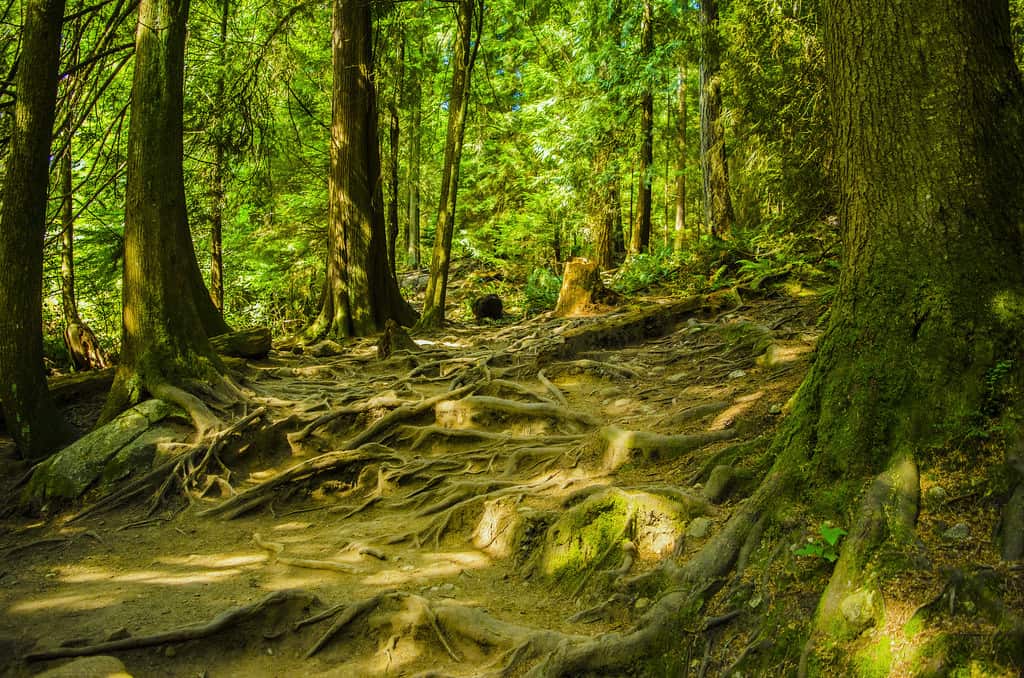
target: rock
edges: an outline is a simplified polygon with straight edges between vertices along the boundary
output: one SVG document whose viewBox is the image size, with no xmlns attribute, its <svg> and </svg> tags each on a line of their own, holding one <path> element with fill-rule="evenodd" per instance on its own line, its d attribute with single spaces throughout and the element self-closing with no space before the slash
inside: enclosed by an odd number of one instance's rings
<svg viewBox="0 0 1024 678">
<path fill-rule="evenodd" d="M 488 294 L 474 300 L 471 305 L 472 311 L 475 319 L 478 323 L 485 319 L 500 320 L 503 316 L 503 303 L 500 297 L 495 294 Z"/>
<path fill-rule="evenodd" d="M 728 375 L 728 380 L 735 380 L 744 378 L 748 374 L 743 370 L 735 370 Z"/>
<path fill-rule="evenodd" d="M 109 656 L 94 656 L 77 659 L 39 674 L 35 678 L 131 678 L 124 665 L 119 659 Z"/>
<path fill-rule="evenodd" d="M 970 535 L 970 527 L 965 523 L 961 522 L 946 530 L 942 535 L 944 539 L 951 541 L 964 541 L 968 539 Z"/>
<path fill-rule="evenodd" d="M 635 602 L 634 607 L 636 611 L 642 611 L 648 608 L 651 604 L 651 600 L 645 597 L 641 597 Z"/>
<path fill-rule="evenodd" d="M 880 612 L 881 601 L 877 593 L 870 589 L 858 589 L 842 600 L 840 604 L 840 611 L 849 626 L 850 632 L 854 635 L 858 635 L 875 624 Z"/>
<path fill-rule="evenodd" d="M 320 358 L 336 356 L 341 354 L 345 351 L 340 344 L 331 340 L 325 340 L 306 348 L 305 351 L 309 356 Z"/>
<path fill-rule="evenodd" d="M 269 353 L 272 341 L 270 329 L 265 327 L 259 327 L 215 336 L 210 338 L 211 345 L 217 353 L 233 357 L 258 360 L 266 357 Z"/>
<path fill-rule="evenodd" d="M 681 372 L 670 376 L 665 379 L 666 382 L 670 384 L 677 384 L 687 379 L 690 375 L 686 372 Z"/>
<path fill-rule="evenodd" d="M 783 411 L 783 406 L 777 403 L 770 405 L 769 414 L 774 415 L 780 415 Z"/>
<path fill-rule="evenodd" d="M 687 527 L 685 532 L 686 536 L 695 539 L 702 539 L 706 537 L 710 531 L 712 523 L 711 520 L 705 517 L 699 517 L 692 520 Z"/>
<path fill-rule="evenodd" d="M 167 423 L 162 423 L 146 431 L 118 451 L 105 465 L 101 478 L 102 486 L 108 486 L 140 470 L 150 470 L 156 456 L 157 446 L 161 443 L 173 442 L 183 440 L 189 435 L 190 429 L 184 426 Z"/>
<path fill-rule="evenodd" d="M 782 352 L 778 346 L 774 344 L 769 344 L 762 355 L 756 358 L 755 363 L 760 367 L 771 369 L 777 367 L 784 362 L 782 356 Z"/>
<path fill-rule="evenodd" d="M 159 400 L 148 400 L 126 411 L 110 422 L 86 435 L 37 466 L 22 497 L 26 503 L 42 503 L 50 499 L 73 499 L 78 497 L 102 476 L 107 465 L 119 452 L 157 423 L 179 412 L 175 407 Z"/>
</svg>

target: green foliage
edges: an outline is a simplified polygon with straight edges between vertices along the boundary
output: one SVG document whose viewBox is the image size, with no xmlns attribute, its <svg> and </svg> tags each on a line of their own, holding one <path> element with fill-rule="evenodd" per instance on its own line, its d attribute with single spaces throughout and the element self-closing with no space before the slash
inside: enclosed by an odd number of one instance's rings
<svg viewBox="0 0 1024 678">
<path fill-rule="evenodd" d="M 553 309 L 557 302 L 561 286 L 561 278 L 546 268 L 535 268 L 529 273 L 523 292 L 526 315 L 532 315 Z"/>
<path fill-rule="evenodd" d="M 632 294 L 674 277 L 680 269 L 680 262 L 677 256 L 669 251 L 663 250 L 653 254 L 638 254 L 629 256 L 626 261 L 616 272 L 610 285 L 612 289 L 623 294 Z"/>
<path fill-rule="evenodd" d="M 811 539 L 805 545 L 794 551 L 794 555 L 823 559 L 833 564 L 839 557 L 838 546 L 843 536 L 849 534 L 841 528 L 834 527 L 827 523 L 822 523 L 819 527 L 820 538 Z"/>
</svg>

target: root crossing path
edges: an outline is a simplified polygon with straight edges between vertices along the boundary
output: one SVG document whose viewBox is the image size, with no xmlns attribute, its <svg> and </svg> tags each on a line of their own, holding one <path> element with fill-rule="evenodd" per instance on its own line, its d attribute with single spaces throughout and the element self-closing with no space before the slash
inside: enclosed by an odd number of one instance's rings
<svg viewBox="0 0 1024 678">
<path fill-rule="evenodd" d="M 723 533 L 765 478 L 764 444 L 805 369 L 814 340 L 815 307 L 777 299 L 726 310 L 697 298 L 687 302 L 659 300 L 611 315 L 571 319 L 537 318 L 517 324 L 449 327 L 442 336 L 418 337 L 419 350 L 397 350 L 384 360 L 370 341 L 348 345 L 337 355 L 317 358 L 282 351 L 248 365 L 239 377 L 259 420 L 229 442 L 189 491 L 175 494 L 162 485 L 157 511 L 142 497 L 66 522 L 79 506 L 41 521 L 9 516 L 0 529 L 0 661 L 4 675 L 31 675 L 83 655 L 115 655 L 133 676 L 220 676 L 430 676 L 616 674 L 628 667 L 657 669 L 666 618 L 701 601 L 687 628 L 673 630 L 676 643 L 687 637 L 685 662 L 715 676 L 764 639 L 750 638 L 713 652 L 710 638 L 739 614 L 705 604 L 722 585 L 712 570 L 699 582 L 709 543 L 746 540 Z"/>
</svg>

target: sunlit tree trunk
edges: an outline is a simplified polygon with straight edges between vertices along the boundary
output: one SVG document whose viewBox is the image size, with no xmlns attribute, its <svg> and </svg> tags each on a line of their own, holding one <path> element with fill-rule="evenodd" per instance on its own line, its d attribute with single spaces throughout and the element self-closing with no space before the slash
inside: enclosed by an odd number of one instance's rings
<svg viewBox="0 0 1024 678">
<path fill-rule="evenodd" d="M 446 293 L 455 223 L 456 204 L 459 174 L 470 92 L 472 70 L 478 49 L 483 7 L 478 5 L 479 0 L 459 0 L 457 4 L 457 27 L 456 42 L 452 64 L 452 82 L 449 100 L 449 112 L 436 232 L 421 323 L 425 326 L 438 326 L 444 323 Z"/>
<path fill-rule="evenodd" d="M 207 290 L 197 293 L 198 265 L 190 242 L 184 188 L 182 126 L 184 51 L 189 0 L 141 0 L 139 7 L 128 144 L 124 255 L 122 352 L 116 378 L 100 421 L 107 421 L 124 408 L 151 393 L 187 407 L 201 429 L 210 422 L 199 421 L 201 405 L 178 388 L 196 378 L 211 384 L 221 383 L 221 363 L 211 347 L 196 302 L 200 300 L 213 309 Z"/>
<path fill-rule="evenodd" d="M 366 336 L 381 330 L 388 318 L 406 326 L 415 322 L 415 312 L 402 298 L 387 257 L 377 120 L 376 92 L 373 79 L 372 28 L 369 6 L 361 0 L 335 0 L 333 14 L 333 64 L 334 72 L 329 210 L 327 273 L 321 313 L 306 333 L 306 338 Z"/>
<path fill-rule="evenodd" d="M 227 106 L 226 97 L 227 43 L 231 0 L 222 0 L 220 17 L 218 43 L 218 73 L 215 88 L 215 104 L 218 112 L 214 143 L 214 160 L 211 190 L 210 297 L 217 311 L 223 314 L 224 308 L 223 256 L 222 240 L 225 198 L 225 170 L 227 141 L 224 117 Z"/>
<path fill-rule="evenodd" d="M 734 219 L 729 186 L 724 127 L 722 116 L 722 98 L 720 72 L 722 46 L 719 25 L 718 0 L 708 0 L 700 3 L 701 53 L 700 74 L 700 145 L 704 200 L 704 218 L 715 238 L 727 238 Z"/>
<path fill-rule="evenodd" d="M 418 268 L 421 264 L 420 233 L 420 155 L 422 106 L 421 97 L 422 91 L 418 72 L 412 72 L 409 79 L 411 118 L 409 133 L 408 152 L 407 210 L 406 237 L 407 263 L 414 268 Z"/>
<path fill-rule="evenodd" d="M 641 99 L 641 120 L 639 166 L 639 188 L 635 223 L 632 230 L 629 251 L 633 253 L 645 252 L 649 249 L 652 225 L 652 183 L 653 163 L 653 95 L 649 84 L 645 84 Z M 649 0 L 644 0 L 643 4 L 641 24 L 641 44 L 640 55 L 645 62 L 653 55 L 653 11 Z"/>
<path fill-rule="evenodd" d="M 396 64 L 394 99 L 389 106 L 389 138 L 390 142 L 388 158 L 388 175 L 390 195 L 388 204 L 387 227 L 387 251 L 389 265 L 393 275 L 396 270 L 396 256 L 399 231 L 399 207 L 400 203 L 399 186 L 399 164 L 400 124 L 399 112 L 404 84 L 405 37 L 403 33 L 399 35 L 399 41 Z"/>
<path fill-rule="evenodd" d="M 677 90 L 676 165 L 675 220 L 673 250 L 681 251 L 685 238 L 687 186 L 686 181 L 687 153 L 687 125 L 688 121 L 687 100 L 687 61 L 683 54 L 679 68 L 679 82 Z"/>
<path fill-rule="evenodd" d="M 6 167 L 0 223 L 0 400 L 5 422 L 22 458 L 35 460 L 46 456 L 68 439 L 69 433 L 49 394 L 44 370 L 42 334 L 42 293 L 43 247 L 46 219 L 49 152 L 54 121 L 62 19 L 65 4 L 63 0 L 28 0 L 25 6 L 21 51 L 16 78 L 14 125 Z"/>
</svg>

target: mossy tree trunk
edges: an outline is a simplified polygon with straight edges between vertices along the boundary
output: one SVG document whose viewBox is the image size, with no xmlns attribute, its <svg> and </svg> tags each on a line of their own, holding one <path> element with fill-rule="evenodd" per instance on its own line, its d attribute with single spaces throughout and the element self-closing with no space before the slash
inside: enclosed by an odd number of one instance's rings
<svg viewBox="0 0 1024 678">
<path fill-rule="evenodd" d="M 221 0 L 219 23 L 218 46 L 218 71 L 215 86 L 215 105 L 218 110 L 214 133 L 214 156 L 210 194 L 211 206 L 210 227 L 210 298 L 215 308 L 222 316 L 224 309 L 223 255 L 222 235 L 223 231 L 224 209 L 226 201 L 225 179 L 227 158 L 226 88 L 228 27 L 231 9 L 231 0 Z"/>
<path fill-rule="evenodd" d="M 201 403 L 177 388 L 192 379 L 221 383 L 221 363 L 212 349 L 197 302 L 202 299 L 211 310 L 214 306 L 198 275 L 198 266 L 189 236 L 183 173 L 182 111 L 185 37 L 189 0 L 142 0 L 139 5 L 128 146 L 123 287 L 122 351 L 119 366 L 101 420 L 108 421 L 127 406 L 139 401 L 148 393 L 185 405 L 202 429 L 210 423 Z M 197 279 L 203 294 L 194 293 Z"/>
<path fill-rule="evenodd" d="M 454 56 L 452 63 L 452 81 L 449 99 L 449 110 L 436 232 L 421 322 L 422 326 L 439 326 L 444 323 L 446 294 L 455 224 L 456 202 L 461 159 L 471 86 L 471 75 L 482 33 L 483 8 L 481 0 L 458 0 L 456 15 L 457 26 Z"/>
<path fill-rule="evenodd" d="M 834 0 L 827 3 L 828 69 L 845 244 L 841 280 L 815 363 L 796 396 L 792 412 L 776 440 L 777 470 L 810 474 L 807 487 L 876 478 L 817 613 L 816 633 L 837 637 L 843 626 L 839 603 L 858 586 L 870 586 L 874 576 L 872 556 L 886 543 L 890 553 L 908 545 L 917 511 L 916 452 L 931 449 L 940 454 L 988 408 L 993 370 L 1008 370 L 1007 378 L 1020 384 L 1024 323 L 1024 245 L 1022 241 L 1024 162 L 1024 98 L 1012 52 L 1006 2 L 962 3 L 946 0 L 856 5 Z"/>
<path fill-rule="evenodd" d="M 721 68 L 722 41 L 719 30 L 718 0 L 706 0 L 700 3 L 701 58 L 700 65 L 700 148 L 704 195 L 704 217 L 712 235 L 717 238 L 728 237 L 734 219 L 729 187 L 724 126 L 722 113 Z"/>
<path fill-rule="evenodd" d="M 377 121 L 378 114 L 373 76 L 372 27 L 369 5 L 358 0 L 335 0 L 332 19 L 334 77 L 329 195 L 328 260 L 323 303 L 319 316 L 306 333 L 307 338 L 367 336 L 381 330 L 389 318 L 407 326 L 415 322 L 415 312 L 403 299 L 388 261 L 385 227 Z"/>
<path fill-rule="evenodd" d="M 406 228 L 406 263 L 413 268 L 418 268 L 421 264 L 420 233 L 420 157 L 422 110 L 422 97 L 421 70 L 418 65 L 409 68 L 408 89 L 408 105 L 411 110 L 408 143 L 407 215 Z"/>
<path fill-rule="evenodd" d="M 6 424 L 22 457 L 35 460 L 44 457 L 66 441 L 69 433 L 48 391 L 43 362 L 42 299 L 43 248 L 46 219 L 49 151 L 54 122 L 62 20 L 65 4 L 63 0 L 29 0 L 24 8 L 22 46 L 16 77 L 16 95 L 13 132 L 6 167 L 0 222 L 0 391 L 0 404 Z"/>
<path fill-rule="evenodd" d="M 681 251 L 685 238 L 687 186 L 686 181 L 687 153 L 687 126 L 688 120 L 687 97 L 687 76 L 688 66 L 685 51 L 681 49 L 677 91 L 676 148 L 676 164 L 675 217 L 673 247 L 674 251 Z"/>
<path fill-rule="evenodd" d="M 653 93 L 649 83 L 645 83 L 640 99 L 641 120 L 639 166 L 639 184 L 636 216 L 636 220 L 632 230 L 629 251 L 634 254 L 649 251 L 652 225 L 652 183 L 653 161 Z M 647 61 L 652 57 L 654 49 L 653 40 L 653 10 L 649 0 L 644 0 L 642 7 L 640 56 L 642 60 Z"/>
<path fill-rule="evenodd" d="M 389 194 L 387 221 L 387 252 L 389 264 L 392 274 L 396 274 L 396 258 L 399 230 L 400 193 L 399 178 L 399 156 L 401 137 L 401 126 L 399 112 L 404 94 L 405 30 L 399 28 L 397 53 L 395 65 L 395 84 L 392 101 L 389 105 L 389 136 L 388 171 Z"/>
</svg>

